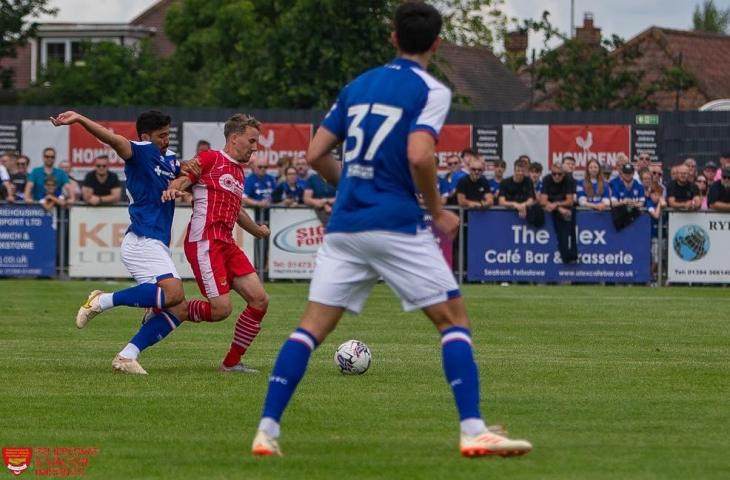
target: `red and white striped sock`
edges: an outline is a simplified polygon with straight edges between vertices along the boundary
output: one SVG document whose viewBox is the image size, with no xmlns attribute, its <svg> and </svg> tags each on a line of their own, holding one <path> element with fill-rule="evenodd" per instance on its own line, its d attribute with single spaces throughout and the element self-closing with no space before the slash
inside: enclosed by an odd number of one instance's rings
<svg viewBox="0 0 730 480">
<path fill-rule="evenodd" d="M 211 322 L 211 308 L 210 303 L 206 301 L 196 300 L 192 300 L 188 302 L 188 317 L 189 321 L 196 322 Z"/>
<path fill-rule="evenodd" d="M 255 308 L 249 305 L 240 315 L 235 325 L 234 336 L 230 349 L 223 362 L 224 366 L 229 368 L 239 363 L 241 358 L 257 335 L 261 328 L 261 322 L 266 312 Z"/>
</svg>

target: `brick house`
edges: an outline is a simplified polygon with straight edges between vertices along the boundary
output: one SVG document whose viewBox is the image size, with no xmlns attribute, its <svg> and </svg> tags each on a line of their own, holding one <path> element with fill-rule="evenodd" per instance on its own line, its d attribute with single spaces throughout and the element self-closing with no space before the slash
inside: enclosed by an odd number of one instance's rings
<svg viewBox="0 0 730 480">
<path fill-rule="evenodd" d="M 651 27 L 627 41 L 623 49 L 639 45 L 642 56 L 637 62 L 637 67 L 645 73 L 644 82 L 651 83 L 661 79 L 664 69 L 680 65 L 694 79 L 694 86 L 680 92 L 659 92 L 651 97 L 657 104 L 658 110 L 696 110 L 708 102 L 720 99 L 730 98 L 730 83 L 726 80 L 730 72 L 730 36 L 655 27 Z M 576 29 L 576 37 L 589 45 L 599 46 L 601 35 L 601 29 L 594 26 L 592 17 L 589 13 L 584 20 L 583 26 Z M 548 86 L 547 93 L 535 92 L 531 109 L 542 111 L 559 110 L 553 99 L 553 90 Z M 520 71 L 520 76 L 526 85 L 530 85 L 529 65 Z M 530 108 L 528 101 L 520 107 Z"/>
</svg>

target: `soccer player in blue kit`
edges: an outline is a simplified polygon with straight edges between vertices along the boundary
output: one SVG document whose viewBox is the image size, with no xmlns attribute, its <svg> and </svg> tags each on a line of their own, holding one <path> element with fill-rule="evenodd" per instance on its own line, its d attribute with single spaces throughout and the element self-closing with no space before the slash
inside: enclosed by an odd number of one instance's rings
<svg viewBox="0 0 730 480">
<path fill-rule="evenodd" d="M 147 316 L 138 332 L 112 362 L 113 369 L 121 373 L 147 374 L 137 360 L 141 351 L 159 341 L 173 331 L 188 316 L 182 282 L 173 262 L 169 247 L 175 202 L 161 202 L 162 193 L 181 171 L 181 165 L 174 152 L 168 150 L 169 143 L 170 117 L 158 111 L 150 111 L 140 114 L 136 121 L 136 128 L 140 141 L 131 141 L 76 112 L 68 111 L 51 118 L 54 127 L 78 123 L 99 140 L 108 145 L 124 160 L 127 189 L 130 199 L 129 212 L 131 223 L 122 243 L 122 262 L 139 285 L 112 293 L 93 290 L 76 315 L 76 327 L 83 328 L 93 317 L 106 310 L 120 305 L 158 309 L 151 316 Z"/>
<path fill-rule="evenodd" d="M 450 108 L 451 91 L 426 72 L 427 65 L 440 43 L 441 16 L 434 7 L 418 2 L 406 2 L 397 7 L 391 41 L 397 50 L 397 58 L 387 64 L 364 73 L 343 89 L 308 147 L 307 160 L 330 184 L 337 186 L 337 197 L 322 246 L 318 252 L 307 306 L 299 325 L 282 346 L 270 377 L 262 415 L 252 446 L 252 454 L 262 456 L 279 455 L 280 419 L 305 371 L 312 352 L 336 326 L 345 311 L 360 313 L 376 281 L 382 277 L 399 296 L 406 311 L 421 309 L 440 332 L 444 373 L 453 393 L 460 418 L 462 456 L 520 455 L 531 451 L 532 445 L 524 440 L 513 440 L 489 430 L 481 417 L 478 368 L 473 358 L 469 319 L 458 286 L 431 233 L 423 225 L 423 214 L 414 195 L 418 188 L 435 226 L 453 237 L 458 227 L 458 217 L 442 207 L 437 189 L 434 145 Z M 343 163 L 339 164 L 329 152 L 343 140 L 345 144 Z"/>
</svg>

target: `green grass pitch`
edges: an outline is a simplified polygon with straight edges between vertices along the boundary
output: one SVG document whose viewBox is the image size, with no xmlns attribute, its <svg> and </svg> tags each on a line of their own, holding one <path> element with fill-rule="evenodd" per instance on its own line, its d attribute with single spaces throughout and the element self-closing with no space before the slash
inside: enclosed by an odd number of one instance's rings
<svg viewBox="0 0 730 480">
<path fill-rule="evenodd" d="M 247 355 L 247 362 L 263 371 L 258 376 L 221 374 L 215 370 L 231 339 L 234 318 L 215 324 L 185 325 L 140 357 L 149 377 L 113 375 L 110 361 L 137 329 L 141 311 L 122 308 L 107 312 L 79 332 L 72 322 L 77 307 L 92 288 L 119 289 L 128 283 L 0 280 L 0 447 L 97 447 L 100 453 L 91 459 L 84 478 L 113 479 L 299 479 L 463 479 L 697 479 L 730 478 L 730 290 L 719 288 L 681 288 L 534 286 L 464 286 L 463 291 L 472 320 L 476 356 L 482 380 L 483 412 L 488 422 L 505 424 L 512 436 L 530 439 L 535 451 L 522 458 L 462 459 L 458 453 L 458 422 L 452 398 L 442 374 L 437 332 L 420 313 L 404 314 L 387 286 L 377 286 L 362 316 L 346 316 L 335 333 L 314 353 L 308 372 L 283 419 L 282 459 L 251 458 L 249 448 L 262 406 L 269 372 L 281 343 L 294 328 L 303 309 L 307 284 L 268 283 L 271 302 L 262 332 Z M 371 369 L 364 376 L 346 377 L 336 372 L 332 358 L 336 345 L 352 337 L 365 341 L 374 353 Z M 186 284 L 189 297 L 199 296 L 194 284 Z M 234 311 L 240 311 L 243 303 L 237 298 Z M 34 478 L 32 469 L 20 478 Z"/>
</svg>

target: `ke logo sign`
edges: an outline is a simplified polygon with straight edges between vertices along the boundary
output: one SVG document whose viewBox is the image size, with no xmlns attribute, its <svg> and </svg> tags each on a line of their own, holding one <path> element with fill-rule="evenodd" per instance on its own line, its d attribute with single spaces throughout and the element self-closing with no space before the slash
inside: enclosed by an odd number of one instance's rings
<svg viewBox="0 0 730 480">
<path fill-rule="evenodd" d="M 3 448 L 2 450 L 4 462 L 7 468 L 16 476 L 21 475 L 30 465 L 32 457 L 32 448 Z"/>
</svg>

